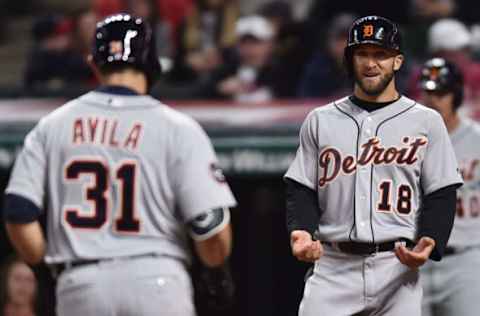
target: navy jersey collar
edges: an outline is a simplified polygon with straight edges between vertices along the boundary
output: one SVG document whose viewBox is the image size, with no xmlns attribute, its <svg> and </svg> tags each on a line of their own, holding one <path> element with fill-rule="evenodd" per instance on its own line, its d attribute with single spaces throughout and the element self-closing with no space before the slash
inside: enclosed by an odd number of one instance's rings
<svg viewBox="0 0 480 316">
<path fill-rule="evenodd" d="M 131 96 L 136 96 L 140 95 L 140 94 L 133 90 L 129 88 L 123 86 L 111 85 L 103 85 L 105 86 L 101 86 L 94 90 L 97 92 L 113 94 Z"/>
<path fill-rule="evenodd" d="M 386 102 L 372 102 L 360 99 L 354 95 L 350 95 L 352 96 L 349 96 L 350 101 L 359 107 L 368 112 L 372 112 L 378 110 L 387 106 L 399 100 L 401 96 L 394 100 Z"/>
</svg>

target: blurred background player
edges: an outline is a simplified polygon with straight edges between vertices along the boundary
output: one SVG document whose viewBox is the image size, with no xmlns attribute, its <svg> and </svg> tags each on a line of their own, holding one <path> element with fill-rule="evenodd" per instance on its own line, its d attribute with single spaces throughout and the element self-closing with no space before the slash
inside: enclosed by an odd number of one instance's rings
<svg viewBox="0 0 480 316">
<path fill-rule="evenodd" d="M 442 58 L 434 58 L 427 61 L 422 68 L 421 77 L 422 100 L 424 104 L 438 111 L 441 115 L 448 130 L 464 181 L 464 185 L 457 192 L 457 207 L 455 223 L 442 261 L 437 263 L 428 263 L 422 271 L 422 279 L 424 286 L 424 301 L 423 316 L 429 316 L 433 315 L 440 316 L 454 315 L 459 316 L 469 316 L 478 315 L 480 308 L 480 301 L 478 297 L 480 290 L 480 275 L 477 270 L 480 264 L 480 126 L 476 123 L 459 115 L 458 110 L 462 104 L 464 85 L 463 76 L 458 67 Z"/>
<path fill-rule="evenodd" d="M 464 79 L 464 85 L 465 99 L 470 103 L 477 104 L 479 99 L 480 83 L 480 63 L 474 59 L 472 48 L 472 36 L 470 31 L 466 25 L 457 19 L 448 18 L 444 19 L 440 19 L 432 24 L 428 30 L 427 35 L 428 58 L 439 57 L 453 63 L 459 68 L 463 75 Z M 412 69 L 408 83 L 408 92 L 409 96 L 415 99 L 419 98 L 422 91 L 420 87 L 421 71 L 424 60 L 421 63 Z"/>
<path fill-rule="evenodd" d="M 10 240 L 23 259 L 33 265 L 45 260 L 58 275 L 57 294 L 57 315 L 154 315 L 191 316 L 196 315 L 192 297 L 192 286 L 188 271 L 191 259 L 188 235 L 193 238 L 195 251 L 213 281 L 228 282 L 225 262 L 231 252 L 230 207 L 237 204 L 219 168 L 212 145 L 202 128 L 193 120 L 147 95 L 149 88 L 161 71 L 149 25 L 140 18 L 126 14 L 118 14 L 108 17 L 97 24 L 91 60 L 100 77 L 102 86 L 66 104 L 41 120 L 26 138 L 23 149 L 16 161 L 6 192 L 4 214 Z M 37 218 L 44 211 L 47 215 L 47 243 Z"/>
</svg>

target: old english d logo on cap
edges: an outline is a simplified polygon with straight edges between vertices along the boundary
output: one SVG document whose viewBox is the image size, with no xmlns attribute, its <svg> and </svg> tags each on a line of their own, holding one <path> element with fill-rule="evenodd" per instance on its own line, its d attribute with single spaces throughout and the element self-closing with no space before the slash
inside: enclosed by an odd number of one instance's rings
<svg viewBox="0 0 480 316">
<path fill-rule="evenodd" d="M 363 26 L 363 37 L 370 37 L 372 36 L 374 32 L 374 28 L 372 24 L 367 24 Z"/>
</svg>

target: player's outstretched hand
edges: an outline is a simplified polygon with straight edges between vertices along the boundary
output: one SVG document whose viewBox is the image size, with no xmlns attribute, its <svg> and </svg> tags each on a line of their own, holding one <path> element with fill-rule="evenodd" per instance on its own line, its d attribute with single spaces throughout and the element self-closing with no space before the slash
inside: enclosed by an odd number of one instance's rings
<svg viewBox="0 0 480 316">
<path fill-rule="evenodd" d="M 292 254 L 299 260 L 307 262 L 314 262 L 322 256 L 324 251 L 320 241 L 316 240 L 312 240 L 312 236 L 309 232 L 302 230 L 296 230 L 291 233 L 290 239 Z"/>
<path fill-rule="evenodd" d="M 425 263 L 428 259 L 435 246 L 435 242 L 432 238 L 428 237 L 422 237 L 418 242 L 415 247 L 411 250 L 402 245 L 397 246 L 395 250 L 396 255 L 401 262 L 411 268 L 415 269 L 419 267 Z"/>
</svg>

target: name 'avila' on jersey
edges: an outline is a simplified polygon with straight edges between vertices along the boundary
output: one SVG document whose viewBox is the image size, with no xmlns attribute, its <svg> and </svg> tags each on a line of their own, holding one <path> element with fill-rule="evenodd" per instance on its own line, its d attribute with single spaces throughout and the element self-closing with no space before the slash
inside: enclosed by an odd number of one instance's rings
<svg viewBox="0 0 480 316">
<path fill-rule="evenodd" d="M 72 130 L 72 144 L 77 145 L 88 144 L 92 145 L 114 147 L 112 148 L 121 147 L 132 150 L 137 149 L 138 143 L 141 138 L 143 126 L 141 122 L 122 122 L 121 120 L 103 117 L 79 117 L 73 121 Z M 121 126 L 123 125 L 130 125 L 128 126 Z"/>
</svg>

